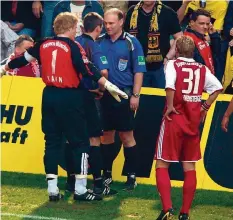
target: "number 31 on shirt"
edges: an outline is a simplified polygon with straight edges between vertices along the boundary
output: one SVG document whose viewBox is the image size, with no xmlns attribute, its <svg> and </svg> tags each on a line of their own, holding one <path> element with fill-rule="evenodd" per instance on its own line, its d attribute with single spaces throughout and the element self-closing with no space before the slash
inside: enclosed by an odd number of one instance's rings
<svg viewBox="0 0 233 220">
<path fill-rule="evenodd" d="M 188 83 L 188 89 L 186 90 L 182 90 L 182 93 L 185 94 L 190 94 L 193 90 L 193 94 L 197 94 L 198 92 L 199 85 L 200 79 L 200 68 L 199 68 L 195 70 L 194 70 L 191 68 L 182 68 L 182 72 L 187 72 L 189 76 L 188 78 L 184 78 L 183 82 L 186 83 Z M 194 77 L 195 75 L 195 79 L 194 81 Z"/>
</svg>

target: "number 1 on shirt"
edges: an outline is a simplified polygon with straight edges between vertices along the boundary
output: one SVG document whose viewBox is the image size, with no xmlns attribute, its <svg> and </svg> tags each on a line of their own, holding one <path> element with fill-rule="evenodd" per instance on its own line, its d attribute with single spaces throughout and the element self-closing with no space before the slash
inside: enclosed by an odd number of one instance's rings
<svg viewBox="0 0 233 220">
<path fill-rule="evenodd" d="M 51 64 L 52 68 L 52 74 L 55 74 L 56 63 L 57 53 L 57 49 L 53 51 L 52 52 L 52 60 Z"/>
</svg>

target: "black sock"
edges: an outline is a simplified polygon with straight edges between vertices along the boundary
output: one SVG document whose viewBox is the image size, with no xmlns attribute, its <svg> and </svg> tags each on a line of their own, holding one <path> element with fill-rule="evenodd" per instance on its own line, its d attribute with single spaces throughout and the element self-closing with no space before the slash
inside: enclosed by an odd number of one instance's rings
<svg viewBox="0 0 233 220">
<path fill-rule="evenodd" d="M 71 176 L 69 175 L 74 173 L 74 166 L 73 159 L 72 150 L 71 146 L 67 143 L 66 142 L 65 153 L 65 158 L 66 166 L 67 176 Z"/>
<path fill-rule="evenodd" d="M 119 153 L 115 144 L 116 143 L 111 143 L 113 144 L 101 144 L 101 149 L 103 157 L 103 166 L 104 174 L 106 173 L 110 173 L 111 175 L 112 170 L 112 166 L 114 161 L 118 154 Z"/>
<path fill-rule="evenodd" d="M 100 178 L 94 179 L 94 187 L 101 188 L 103 187 L 103 180 L 101 176 Z"/>
<path fill-rule="evenodd" d="M 133 175 L 137 174 L 136 173 L 136 162 L 137 158 L 136 145 L 135 146 L 129 147 L 124 147 L 125 164 L 126 167 L 125 168 L 127 173 Z"/>
<path fill-rule="evenodd" d="M 75 182 L 75 175 L 67 172 L 67 183 L 72 184 L 76 183 Z"/>
<path fill-rule="evenodd" d="M 92 174 L 94 178 L 94 179 L 99 178 L 101 178 L 101 172 L 103 165 L 103 161 L 101 152 L 101 148 L 98 146 L 91 146 L 90 151 L 89 160 L 89 164 L 91 168 Z"/>
</svg>

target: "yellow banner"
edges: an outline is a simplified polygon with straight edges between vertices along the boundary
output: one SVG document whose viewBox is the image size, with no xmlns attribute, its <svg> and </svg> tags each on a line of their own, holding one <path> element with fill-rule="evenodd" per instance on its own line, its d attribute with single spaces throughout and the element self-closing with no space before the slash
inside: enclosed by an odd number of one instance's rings
<svg viewBox="0 0 233 220">
<path fill-rule="evenodd" d="M 1 80 L 2 87 L 1 116 L 1 124 L 2 160 L 2 170 L 5 171 L 31 173 L 44 173 L 43 159 L 44 151 L 44 137 L 41 128 L 41 104 L 42 92 L 44 85 L 40 78 L 31 78 L 15 76 L 4 76 Z M 220 186 L 211 179 L 205 170 L 203 161 L 197 162 L 198 188 L 229 191 L 233 191 Z M 114 163 L 113 173 L 114 177 L 114 180 L 125 181 L 125 177 L 121 176 L 124 159 L 122 150 Z M 201 141 L 202 154 L 204 152 L 213 115 L 215 105 L 213 105 L 208 114 Z M 150 95 L 164 96 L 164 91 L 160 89 L 155 89 L 143 88 L 141 94 Z M 150 178 L 138 178 L 138 183 L 155 184 L 155 176 L 154 163 L 153 165 Z M 218 99 L 220 101 L 231 101 L 231 95 L 220 95 Z M 182 186 L 182 182 L 173 181 L 173 185 L 178 186 Z M 60 175 L 64 175 L 66 174 L 64 170 L 60 170 Z M 208 96 L 204 95 L 204 99 Z"/>
</svg>

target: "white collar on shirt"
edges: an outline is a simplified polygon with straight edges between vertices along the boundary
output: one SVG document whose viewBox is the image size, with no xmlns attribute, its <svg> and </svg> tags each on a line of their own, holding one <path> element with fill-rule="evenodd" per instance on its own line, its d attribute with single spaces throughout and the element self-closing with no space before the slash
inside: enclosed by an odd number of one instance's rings
<svg viewBox="0 0 233 220">
<path fill-rule="evenodd" d="M 179 57 L 176 59 L 179 59 L 186 62 L 197 62 L 192 58 Z"/>
</svg>

